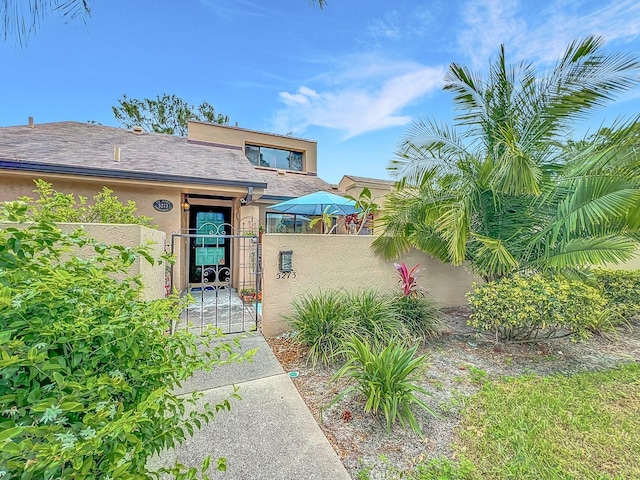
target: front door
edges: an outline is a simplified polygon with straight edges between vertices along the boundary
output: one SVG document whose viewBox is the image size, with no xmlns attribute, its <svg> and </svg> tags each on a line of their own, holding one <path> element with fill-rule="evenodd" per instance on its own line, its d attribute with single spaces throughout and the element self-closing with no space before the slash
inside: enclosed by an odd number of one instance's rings
<svg viewBox="0 0 640 480">
<path fill-rule="evenodd" d="M 209 283 L 228 282 L 230 278 L 231 267 L 230 242 L 230 229 L 231 209 L 227 207 L 191 206 L 190 213 L 190 232 L 197 235 L 191 238 L 190 249 L 189 282 L 194 283 Z"/>
</svg>

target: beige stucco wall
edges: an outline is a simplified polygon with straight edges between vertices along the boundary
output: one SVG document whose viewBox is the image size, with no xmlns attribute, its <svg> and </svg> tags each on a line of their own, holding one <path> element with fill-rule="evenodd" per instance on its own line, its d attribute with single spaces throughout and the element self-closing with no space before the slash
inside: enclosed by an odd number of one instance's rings
<svg viewBox="0 0 640 480">
<path fill-rule="evenodd" d="M 242 147 L 243 151 L 246 143 L 263 146 L 288 149 L 303 152 L 303 171 L 308 172 L 317 173 L 317 142 L 313 141 L 281 135 L 272 134 L 244 129 L 236 127 L 205 123 L 193 121 L 189 121 L 188 126 L 188 139 L 193 140 Z"/>
<path fill-rule="evenodd" d="M 53 188 L 59 192 L 76 194 L 88 198 L 88 202 L 106 186 L 124 203 L 130 200 L 136 202 L 138 215 L 144 215 L 151 218 L 151 224 L 157 225 L 159 230 L 165 234 L 164 245 L 167 251 L 171 250 L 172 233 L 188 228 L 189 213 L 183 212 L 182 203 L 185 195 L 193 194 L 231 197 L 232 200 L 189 198 L 189 204 L 194 205 L 224 206 L 232 209 L 232 221 L 237 231 L 241 228 L 239 220 L 245 216 L 240 211 L 240 199 L 247 195 L 246 188 L 229 186 L 225 187 L 165 183 L 65 175 L 45 175 L 37 173 L 3 171 L 0 177 L 0 202 L 11 201 L 23 196 L 34 197 L 34 179 L 42 179 L 52 184 Z M 186 270 L 185 260 L 188 241 L 185 239 L 177 239 L 175 243 L 176 263 L 174 267 L 177 288 L 181 290 L 185 286 Z M 158 212 L 153 207 L 153 203 L 161 198 L 173 202 L 173 209 L 168 212 Z"/>
<path fill-rule="evenodd" d="M 263 334 L 268 337 L 276 336 L 288 330 L 288 326 L 281 316 L 291 313 L 290 306 L 294 299 L 308 292 L 343 288 L 351 291 L 373 288 L 383 292 L 393 292 L 399 290 L 398 277 L 392 261 L 383 260 L 372 252 L 371 244 L 375 236 L 266 234 L 263 238 L 262 254 L 264 274 L 263 293 Z M 466 304 L 465 292 L 470 291 L 474 281 L 481 281 L 463 267 L 452 267 L 416 251 L 411 251 L 396 263 L 403 261 L 410 267 L 419 262 L 423 268 L 418 282 L 442 308 Z M 279 251 L 293 250 L 293 265 L 296 278 L 277 279 Z"/>
<path fill-rule="evenodd" d="M 640 270 L 640 250 L 638 250 L 633 258 L 622 264 L 608 264 L 604 267 L 611 270 L 620 270 L 631 271 Z"/>
<path fill-rule="evenodd" d="M 340 190 L 349 195 L 357 199 L 365 187 L 368 188 L 371 193 L 372 200 L 381 207 L 383 207 L 386 195 L 393 191 L 393 185 L 368 182 L 359 184 L 355 182 L 347 176 L 346 176 L 341 179 L 339 186 Z"/>
<path fill-rule="evenodd" d="M 148 245 L 151 257 L 158 260 L 153 266 L 147 260 L 140 258 L 136 260 L 129 270 L 129 274 L 133 276 L 140 275 L 143 286 L 142 296 L 144 300 L 153 300 L 165 297 L 165 263 L 160 258 L 164 250 L 165 238 L 164 232 L 137 225 L 101 224 L 97 223 L 85 224 L 62 223 L 58 226 L 64 231 L 70 232 L 80 229 L 84 230 L 88 236 L 108 245 L 117 245 L 127 247 L 133 247 L 141 245 Z M 86 258 L 96 255 L 92 247 L 85 247 L 73 253 L 81 258 Z M 12 223 L 0 223 L 0 229 L 17 225 Z"/>
</svg>

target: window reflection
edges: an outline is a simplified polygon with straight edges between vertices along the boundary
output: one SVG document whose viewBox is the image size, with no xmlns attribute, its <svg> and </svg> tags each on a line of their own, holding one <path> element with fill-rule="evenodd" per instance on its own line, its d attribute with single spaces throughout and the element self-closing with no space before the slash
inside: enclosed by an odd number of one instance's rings
<svg viewBox="0 0 640 480">
<path fill-rule="evenodd" d="M 302 215 L 273 213 L 266 213 L 266 233 L 317 233 L 309 226 L 310 218 Z"/>
<path fill-rule="evenodd" d="M 246 156 L 253 165 L 257 166 L 297 171 L 303 171 L 303 153 L 300 152 L 261 146 L 251 145 L 246 144 L 245 151 Z"/>
</svg>

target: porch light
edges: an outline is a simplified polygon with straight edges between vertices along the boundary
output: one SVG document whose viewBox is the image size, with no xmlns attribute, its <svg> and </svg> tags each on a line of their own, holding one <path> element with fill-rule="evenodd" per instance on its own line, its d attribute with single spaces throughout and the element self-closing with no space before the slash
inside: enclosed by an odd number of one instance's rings
<svg viewBox="0 0 640 480">
<path fill-rule="evenodd" d="M 188 197 L 186 194 L 184 197 L 184 200 L 182 204 L 183 212 L 189 212 L 190 208 L 190 205 L 188 201 Z"/>
</svg>

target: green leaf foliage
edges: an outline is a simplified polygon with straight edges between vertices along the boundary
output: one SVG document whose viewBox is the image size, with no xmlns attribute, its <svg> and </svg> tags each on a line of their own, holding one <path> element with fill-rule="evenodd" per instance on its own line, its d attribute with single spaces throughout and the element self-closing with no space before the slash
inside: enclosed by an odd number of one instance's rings
<svg viewBox="0 0 640 480">
<path fill-rule="evenodd" d="M 119 106 L 113 106 L 112 110 L 116 119 L 125 127 L 130 129 L 137 126 L 143 127 L 147 131 L 182 136 L 188 136 L 188 121 L 192 120 L 223 125 L 228 125 L 229 121 L 228 116 L 216 113 L 214 106 L 205 101 L 196 107 L 178 96 L 166 94 L 154 98 L 134 99 L 124 95 L 118 102 Z"/>
<path fill-rule="evenodd" d="M 395 315 L 404 325 L 412 336 L 420 338 L 434 337 L 437 333 L 443 317 L 442 313 L 434 302 L 422 295 L 413 296 L 405 295 L 393 296 L 391 301 Z"/>
<path fill-rule="evenodd" d="M 627 320 L 636 315 L 640 314 L 640 271 L 606 270 L 599 269 L 594 271 L 597 284 L 610 307 L 616 311 L 622 317 Z"/>
<path fill-rule="evenodd" d="M 611 318 L 613 314 L 608 307 L 608 303 L 598 289 L 587 284 L 580 280 L 542 274 L 524 275 L 516 274 L 497 281 L 475 287 L 473 291 L 467 294 L 472 313 L 468 324 L 476 328 L 493 332 L 499 339 L 509 341 L 525 341 L 571 335 L 582 337 L 588 336 L 590 331 L 601 331 L 611 328 Z"/>
<path fill-rule="evenodd" d="M 34 191 L 39 198 L 24 197 L 19 200 L 28 205 L 28 215 L 35 221 L 41 221 L 71 223 L 97 223 L 134 224 L 152 227 L 151 223 L 153 219 L 149 217 L 136 215 L 137 207 L 135 202 L 130 200 L 125 204 L 119 201 L 117 196 L 113 195 L 113 191 L 104 186 L 101 192 L 94 196 L 92 202 L 88 203 L 86 197 L 67 194 L 54 190 L 51 184 L 42 180 L 35 180 L 36 187 Z"/>
<path fill-rule="evenodd" d="M 99 244 L 79 231 L 64 233 L 44 215 L 34 221 L 25 202 L 11 202 L 0 206 L 0 221 L 16 222 L 20 226 L 0 228 L 0 471 L 5 472 L 3 480 L 64 478 L 85 479 L 145 479 L 157 477 L 147 469 L 147 459 L 164 449 L 178 445 L 203 424 L 211 421 L 218 410 L 231 408 L 228 401 L 186 414 L 188 406 L 194 405 L 199 396 L 178 397 L 171 392 L 197 370 L 241 359 L 232 345 L 222 342 L 203 348 L 211 340 L 207 337 L 197 337 L 184 331 L 169 335 L 170 323 L 176 320 L 185 303 L 175 296 L 155 301 L 141 301 L 141 280 L 129 276 L 128 269 L 137 258 L 149 256 L 145 247 L 129 248 Z M 78 258 L 72 253 L 81 246 L 96 253 L 88 258 Z"/>
<path fill-rule="evenodd" d="M 640 66 L 637 55 L 604 52 L 600 37 L 588 37 L 570 44 L 565 54 L 552 69 L 540 72 L 526 61 L 509 66 L 503 46 L 485 78 L 461 65 L 451 64 L 445 79 L 445 90 L 453 94 L 454 103 L 460 113 L 451 127 L 428 118 L 416 121 L 401 140 L 396 159 L 388 167 L 398 180 L 398 190 L 387 198 L 380 221 L 385 233 L 374 241 L 374 250 L 388 258 L 396 258 L 413 246 L 447 263 L 458 265 L 465 262 L 488 282 L 518 272 L 554 272 L 591 265 L 623 262 L 631 258 L 638 245 L 640 186 L 640 158 L 637 153 L 640 142 L 640 117 L 618 122 L 578 142 L 568 140 L 577 121 L 587 119 L 595 108 L 609 103 L 618 95 L 638 85 Z"/>
<path fill-rule="evenodd" d="M 416 338 L 422 338 L 435 333 L 441 314 L 432 302 L 422 297 L 409 297 L 391 296 L 371 290 L 348 292 L 340 290 L 329 290 L 317 293 L 311 293 L 303 296 L 292 304 L 293 314 L 286 317 L 295 334 L 296 340 L 308 347 L 307 359 L 314 368 L 319 362 L 326 367 L 333 362 L 343 359 L 342 352 L 346 343 L 355 335 L 377 345 L 385 345 L 393 342 L 406 344 L 411 342 Z"/>
<path fill-rule="evenodd" d="M 323 292 L 306 294 L 292 303 L 293 314 L 286 317 L 291 327 L 296 333 L 296 340 L 308 347 L 307 359 L 314 368 L 319 362 L 325 366 L 329 365 L 335 355 L 342 349 L 344 341 L 357 328 L 354 319 L 349 313 L 348 305 L 342 292 L 336 291 Z"/>
<path fill-rule="evenodd" d="M 418 345 L 408 348 L 394 342 L 383 348 L 378 347 L 356 337 L 352 337 L 345 345 L 344 354 L 347 362 L 333 375 L 332 382 L 347 376 L 353 383 L 339 394 L 333 403 L 348 395 L 356 394 L 364 400 L 364 411 L 376 415 L 383 414 L 388 431 L 397 420 L 404 427 L 408 426 L 422 437 L 422 431 L 413 411 L 413 407 L 419 407 L 435 416 L 433 412 L 420 396 L 429 394 L 426 390 L 418 385 L 420 374 L 426 366 L 426 355 L 416 356 Z"/>
</svg>

